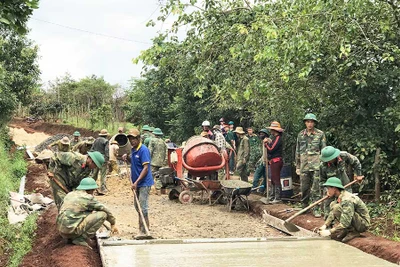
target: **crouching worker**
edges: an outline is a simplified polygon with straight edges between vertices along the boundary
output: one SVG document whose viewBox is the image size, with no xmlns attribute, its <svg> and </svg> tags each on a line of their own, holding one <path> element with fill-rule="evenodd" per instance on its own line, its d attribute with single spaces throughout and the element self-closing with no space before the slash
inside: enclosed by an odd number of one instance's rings
<svg viewBox="0 0 400 267">
<path fill-rule="evenodd" d="M 89 247 L 88 240 L 94 237 L 97 231 L 103 224 L 105 220 L 109 221 L 111 225 L 111 233 L 118 233 L 118 230 L 115 224 L 116 223 L 116 219 L 106 207 L 95 199 L 93 195 L 94 191 L 98 188 L 97 184 L 93 178 L 83 178 L 76 190 L 67 194 L 65 197 L 57 218 L 57 229 L 62 237 L 71 240 L 73 244 L 85 246 Z"/>
<path fill-rule="evenodd" d="M 336 198 L 330 205 L 330 212 L 323 226 L 319 227 L 319 234 L 322 236 L 331 236 L 332 234 L 336 234 L 343 231 L 336 237 L 345 243 L 353 239 L 360 236 L 360 233 L 365 232 L 370 225 L 370 217 L 369 212 L 364 202 L 360 198 L 345 190 L 340 179 L 335 177 L 331 177 L 322 185 L 327 188 L 327 195 Z M 335 223 L 336 220 L 340 223 L 338 225 L 330 229 L 326 229 Z"/>
</svg>

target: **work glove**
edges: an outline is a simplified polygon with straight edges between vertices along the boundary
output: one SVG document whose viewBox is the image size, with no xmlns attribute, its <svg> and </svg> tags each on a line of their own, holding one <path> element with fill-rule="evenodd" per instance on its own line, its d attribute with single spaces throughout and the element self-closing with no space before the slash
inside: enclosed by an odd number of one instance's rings
<svg viewBox="0 0 400 267">
<path fill-rule="evenodd" d="M 296 174 L 300 176 L 300 169 L 296 168 Z"/>
<path fill-rule="evenodd" d="M 119 232 L 119 231 L 115 224 L 113 225 L 111 225 L 111 233 L 114 234 L 118 234 Z"/>
<path fill-rule="evenodd" d="M 326 230 L 327 226 L 325 224 L 319 228 L 318 231 L 321 231 Z"/>
<path fill-rule="evenodd" d="M 127 154 L 123 154 L 122 156 L 122 160 L 125 161 L 127 160 Z"/>
<path fill-rule="evenodd" d="M 330 230 L 325 230 L 327 229 L 319 231 L 319 235 L 323 237 L 327 237 L 331 235 L 331 234 Z"/>
</svg>

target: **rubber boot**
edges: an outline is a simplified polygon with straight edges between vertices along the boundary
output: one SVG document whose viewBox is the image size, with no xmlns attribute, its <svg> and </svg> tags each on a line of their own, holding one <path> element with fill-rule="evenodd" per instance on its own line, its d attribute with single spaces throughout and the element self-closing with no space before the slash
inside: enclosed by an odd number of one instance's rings
<svg viewBox="0 0 400 267">
<path fill-rule="evenodd" d="M 91 249 L 91 248 L 84 237 L 80 236 L 80 237 L 73 239 L 72 242 L 73 244 L 87 247 Z"/>
<path fill-rule="evenodd" d="M 283 202 L 281 200 L 281 193 L 282 189 L 281 185 L 277 185 L 273 187 L 275 187 L 275 197 L 273 201 L 272 200 L 272 204 L 275 204 Z"/>
<path fill-rule="evenodd" d="M 343 243 L 346 243 L 353 239 L 357 237 L 360 237 L 361 236 L 359 232 L 355 231 L 349 231 L 349 232 L 342 240 Z"/>
<path fill-rule="evenodd" d="M 271 185 L 270 192 L 269 200 L 272 201 L 275 199 L 275 195 L 276 189 L 275 190 L 276 186 L 275 185 Z"/>
</svg>

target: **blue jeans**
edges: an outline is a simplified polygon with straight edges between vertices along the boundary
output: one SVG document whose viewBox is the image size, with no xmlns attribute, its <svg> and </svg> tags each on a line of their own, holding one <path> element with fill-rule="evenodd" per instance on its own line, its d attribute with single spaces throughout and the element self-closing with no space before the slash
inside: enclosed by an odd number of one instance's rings
<svg viewBox="0 0 400 267">
<path fill-rule="evenodd" d="M 138 187 L 136 190 L 136 194 L 139 201 L 139 204 L 142 211 L 143 215 L 144 218 L 148 228 L 151 226 L 149 226 L 148 211 L 148 203 L 149 195 L 151 187 L 149 186 L 145 186 L 143 187 Z M 139 217 L 139 229 L 141 233 L 145 233 L 145 230 L 142 218 L 138 213 Z M 137 212 L 139 213 L 138 205 L 138 204 L 135 197 L 134 200 L 134 205 Z"/>
<path fill-rule="evenodd" d="M 260 164 L 256 169 L 254 173 L 253 182 L 253 188 L 258 187 L 259 185 L 259 181 L 261 177 L 263 180 L 262 184 L 264 187 L 265 188 L 260 188 L 259 192 L 264 192 L 266 189 L 266 181 L 265 172 L 265 168 L 264 164 Z"/>
</svg>

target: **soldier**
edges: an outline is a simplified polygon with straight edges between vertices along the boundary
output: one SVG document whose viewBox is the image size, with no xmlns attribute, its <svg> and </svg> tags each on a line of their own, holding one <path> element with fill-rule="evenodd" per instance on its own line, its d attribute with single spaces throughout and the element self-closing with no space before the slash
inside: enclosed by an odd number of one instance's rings
<svg viewBox="0 0 400 267">
<path fill-rule="evenodd" d="M 109 221 L 111 225 L 111 233 L 118 233 L 118 230 L 116 226 L 116 220 L 110 211 L 102 204 L 97 201 L 93 196 L 94 190 L 99 188 L 93 178 L 83 178 L 75 191 L 68 193 L 65 197 L 59 213 L 57 217 L 57 229 L 62 237 L 71 240 L 73 244 L 89 247 L 88 240 L 94 238 L 97 230 L 102 226 L 105 220 Z"/>
<path fill-rule="evenodd" d="M 70 149 L 70 141 L 68 137 L 66 136 L 63 137 L 63 138 L 54 142 L 49 145 L 48 144 L 48 149 L 50 149 L 51 150 L 53 146 L 57 146 L 58 151 L 61 152 L 68 152 Z"/>
<path fill-rule="evenodd" d="M 118 130 L 118 134 L 120 134 L 124 133 L 124 127 L 119 127 Z"/>
<path fill-rule="evenodd" d="M 111 175 L 118 175 L 119 173 L 117 161 L 117 159 L 119 148 L 118 142 L 114 140 L 113 142 L 112 140 L 109 150 L 109 162 L 111 171 Z"/>
<path fill-rule="evenodd" d="M 318 200 L 321 196 L 320 189 L 320 180 L 319 167 L 320 163 L 319 156 L 320 152 L 326 145 L 326 140 L 324 132 L 316 128 L 315 125 L 318 121 L 315 115 L 311 113 L 305 115 L 303 120 L 306 126 L 306 129 L 300 132 L 297 137 L 295 159 L 296 157 L 296 171 L 297 175 L 300 175 L 301 190 L 302 196 L 302 203 L 303 207 L 308 206 L 309 202 Z M 321 217 L 321 211 L 319 205 L 312 210 L 315 217 Z"/>
<path fill-rule="evenodd" d="M 150 137 L 150 129 L 149 125 L 144 125 L 142 128 L 142 136 L 141 134 L 142 139 L 142 143 L 144 143 L 144 140 L 148 137 Z"/>
<path fill-rule="evenodd" d="M 73 152 L 56 152 L 50 161 L 48 176 L 50 179 L 50 185 L 52 189 L 53 197 L 58 209 L 59 209 L 66 194 L 76 188 L 79 184 L 81 180 L 89 175 L 93 169 L 101 168 L 104 163 L 104 157 L 98 152 L 88 152 L 88 156 Z"/>
<path fill-rule="evenodd" d="M 88 137 L 88 139 L 80 142 L 73 147 L 71 151 L 78 152 L 81 154 L 85 155 L 90 151 L 93 144 L 95 140 L 93 137 Z"/>
<path fill-rule="evenodd" d="M 162 138 L 163 133 L 160 128 L 155 128 L 153 132 L 156 138 L 152 138 L 150 142 L 149 147 L 151 162 L 151 171 L 152 173 L 155 177 L 155 184 L 157 195 L 158 193 L 159 196 L 162 185 L 161 181 L 159 180 L 159 176 L 155 175 L 161 167 L 165 166 L 168 152 L 168 148 L 166 144 L 162 139 L 161 136 Z"/>
<path fill-rule="evenodd" d="M 256 164 L 259 159 L 261 155 L 261 143 L 259 138 L 258 135 L 254 134 L 253 131 L 252 127 L 248 127 L 247 130 L 247 138 L 249 139 L 250 149 L 250 156 L 248 164 L 248 174 L 255 171 Z"/>
<path fill-rule="evenodd" d="M 79 131 L 75 131 L 73 134 L 74 138 L 73 139 L 70 143 L 70 147 L 72 148 L 77 144 L 80 142 L 80 138 L 79 138 L 81 135 Z"/>
<path fill-rule="evenodd" d="M 123 160 L 129 159 L 131 162 L 131 180 L 132 184 L 131 188 L 136 192 L 139 202 L 138 204 L 134 198 L 134 203 L 135 207 L 138 212 L 138 206 L 139 204 L 142 210 L 143 216 L 148 227 L 150 227 L 149 223 L 148 212 L 148 202 L 149 194 L 151 187 L 154 183 L 151 170 L 149 167 L 151 160 L 150 153 L 147 147 L 141 143 L 140 133 L 138 129 L 135 128 L 130 130 L 127 136 L 132 146 L 132 151 L 130 155 L 125 154 L 122 156 Z M 142 216 L 139 216 L 139 235 L 134 238 L 138 239 L 145 234 L 144 222 L 142 222 Z"/>
<path fill-rule="evenodd" d="M 320 166 L 320 175 L 321 183 L 326 182 L 328 178 L 333 177 L 338 177 L 341 181 L 343 185 L 349 184 L 350 180 L 346 172 L 348 164 L 352 167 L 354 174 L 354 178 L 358 180 L 358 181 L 362 181 L 363 177 L 361 173 L 361 164 L 359 160 L 356 156 L 352 155 L 348 152 L 342 151 L 331 146 L 328 146 L 322 149 L 320 158 L 322 162 Z M 328 198 L 324 203 L 324 218 L 326 219 L 329 213 L 330 204 L 333 200 L 333 198 Z M 352 189 L 350 185 L 345 189 L 352 194 Z"/>
<path fill-rule="evenodd" d="M 319 228 L 319 235 L 326 237 L 341 231 L 343 232 L 336 237 L 343 240 L 341 241 L 345 243 L 356 237 L 359 237 L 361 233 L 366 231 L 370 225 L 370 217 L 368 209 L 363 201 L 358 197 L 345 190 L 340 179 L 336 177 L 330 177 L 322 186 L 327 187 L 327 195 L 337 199 L 331 203 L 329 216 L 325 221 L 324 225 Z M 334 221 L 339 221 L 338 225 L 330 229 L 326 229 L 332 225 L 333 225 Z"/>
<path fill-rule="evenodd" d="M 237 160 L 236 169 L 242 181 L 248 181 L 247 168 L 247 166 L 250 154 L 250 150 L 249 141 L 247 137 L 246 137 L 242 127 L 236 127 L 235 131 L 234 131 L 238 136 L 239 141 L 239 145 L 237 153 Z"/>
<path fill-rule="evenodd" d="M 99 195 L 103 195 L 107 193 L 108 191 L 107 187 L 106 186 L 106 175 L 109 157 L 109 145 L 107 137 L 108 137 L 108 133 L 106 129 L 102 129 L 99 134 L 99 136 L 95 141 L 92 146 L 91 151 L 96 151 L 100 152 L 103 156 L 105 160 L 105 164 L 100 168 L 99 169 L 95 169 L 93 173 L 93 177 L 97 182 L 99 171 L 100 173 L 100 189 L 96 190 Z"/>
<path fill-rule="evenodd" d="M 262 148 L 262 153 L 261 157 L 258 161 L 257 163 L 257 167 L 254 173 L 253 182 L 253 188 L 254 188 L 258 187 L 260 182 L 259 181 L 262 176 L 263 178 L 262 185 L 263 187 L 257 191 L 261 192 L 259 193 L 264 193 L 266 186 L 265 166 L 266 161 L 265 157 L 266 151 L 265 153 L 266 148 L 263 141 L 264 140 L 269 136 L 268 130 L 266 129 L 261 129 L 259 132 L 259 138 L 262 142 L 260 144 L 260 148 Z"/>
<path fill-rule="evenodd" d="M 236 150 L 235 133 L 231 130 L 229 125 L 225 124 L 224 126 L 226 133 L 225 139 L 228 144 L 232 147 L 232 150 L 230 150 L 229 157 L 229 166 L 230 174 L 232 175 L 235 169 L 235 152 Z"/>
<path fill-rule="evenodd" d="M 155 134 L 154 136 L 153 132 L 155 128 L 153 127 L 149 127 L 148 135 L 145 139 L 144 137 L 143 145 L 144 144 L 148 147 L 151 140 L 151 139 L 155 137 Z"/>
</svg>

